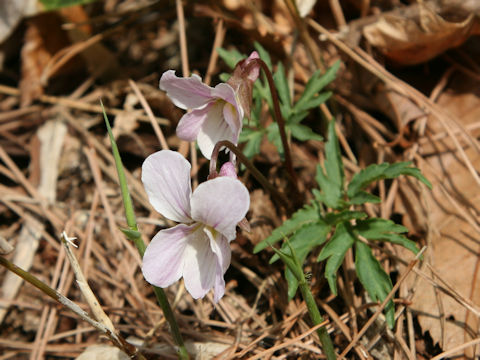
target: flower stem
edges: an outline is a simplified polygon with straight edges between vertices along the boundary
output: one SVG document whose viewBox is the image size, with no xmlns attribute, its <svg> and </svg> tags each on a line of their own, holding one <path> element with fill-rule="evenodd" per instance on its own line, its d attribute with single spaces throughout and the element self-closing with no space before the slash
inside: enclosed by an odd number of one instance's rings
<svg viewBox="0 0 480 360">
<path fill-rule="evenodd" d="M 141 237 L 137 224 L 132 202 L 130 194 L 128 189 L 127 182 L 118 148 L 114 139 L 108 119 L 104 110 L 103 112 L 105 121 L 111 144 L 121 190 L 122 197 L 124 205 L 128 229 L 121 229 L 124 233 L 135 245 L 141 257 L 143 258 L 146 246 Z M 173 339 L 178 347 L 178 355 L 180 359 L 185 360 L 190 359 L 189 355 L 183 341 L 179 327 L 165 293 L 163 289 L 153 286 L 156 297 L 159 304 L 163 311 L 165 318 L 169 324 Z M 102 108 L 103 110 L 103 105 L 101 102 Z"/>
<path fill-rule="evenodd" d="M 286 130 L 286 124 L 281 113 L 279 100 L 277 92 L 274 83 L 273 77 L 271 72 L 266 63 L 260 59 L 253 59 L 249 65 L 249 67 L 257 64 L 261 67 L 263 71 L 266 76 L 272 97 L 272 100 L 274 109 L 275 119 L 278 125 L 281 139 L 284 151 L 285 161 L 285 166 L 290 177 L 291 182 L 296 192 L 298 192 L 297 176 L 294 170 L 291 155 L 290 148 L 287 137 Z"/>
<path fill-rule="evenodd" d="M 219 152 L 222 147 L 226 147 L 236 155 L 237 157 L 246 167 L 262 186 L 274 196 L 287 210 L 291 210 L 291 206 L 290 203 L 284 194 L 280 193 L 263 175 L 253 164 L 240 150 L 239 148 L 229 141 L 225 140 L 223 141 L 217 142 L 212 153 L 210 164 L 210 175 L 217 171 L 216 170 L 217 161 Z"/>
<path fill-rule="evenodd" d="M 299 287 L 309 312 L 310 317 L 314 325 L 317 325 L 323 322 L 324 320 L 320 313 L 317 305 L 309 287 L 303 275 L 303 281 L 299 281 Z M 319 337 L 322 344 L 322 349 L 325 353 L 328 360 L 336 360 L 336 355 L 334 349 L 333 344 L 329 335 L 325 327 L 321 327 L 317 329 L 317 333 Z"/>
</svg>

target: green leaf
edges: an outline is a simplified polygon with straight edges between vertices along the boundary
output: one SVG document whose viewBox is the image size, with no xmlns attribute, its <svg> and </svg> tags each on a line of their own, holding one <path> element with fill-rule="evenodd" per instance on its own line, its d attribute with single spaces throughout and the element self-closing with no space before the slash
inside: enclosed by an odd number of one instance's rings
<svg viewBox="0 0 480 360">
<path fill-rule="evenodd" d="M 138 230 L 134 211 L 130 193 L 128 187 L 127 181 L 122 162 L 118 148 L 114 137 L 112 131 L 108 118 L 103 106 L 103 102 L 100 101 L 104 118 L 105 123 L 109 137 L 118 177 L 123 201 L 127 223 L 130 229 L 136 231 Z"/>
<path fill-rule="evenodd" d="M 315 206 L 307 205 L 305 207 L 296 211 L 291 218 L 285 221 L 280 227 L 276 228 L 268 238 L 256 245 L 254 249 L 254 253 L 257 253 L 262 250 L 269 246 L 274 244 L 280 240 L 296 231 L 304 226 L 318 222 L 321 219 L 319 211 Z"/>
<path fill-rule="evenodd" d="M 295 231 L 291 236 L 289 242 L 291 247 L 293 247 L 301 264 L 303 263 L 310 252 L 312 250 L 326 241 L 326 237 L 330 230 L 330 226 L 321 220 L 318 220 L 317 222 L 306 225 Z M 279 259 L 277 255 L 275 255 L 270 260 L 271 264 Z M 285 244 L 283 244 L 282 249 L 284 252 L 288 253 L 289 251 Z"/>
<path fill-rule="evenodd" d="M 367 239 L 378 241 L 386 241 L 403 246 L 415 254 L 419 252 L 416 243 L 399 234 L 407 232 L 409 230 L 401 225 L 396 224 L 392 221 L 380 218 L 372 218 L 364 220 L 358 220 L 354 228 L 355 232 Z"/>
<path fill-rule="evenodd" d="M 379 203 L 382 201 L 379 197 L 364 191 L 359 191 L 358 193 L 351 198 L 350 197 L 348 203 L 352 205 L 361 205 L 368 202 L 373 203 Z"/>
<path fill-rule="evenodd" d="M 255 130 L 244 127 L 240 135 L 239 139 L 239 143 L 247 142 L 243 149 L 243 153 L 247 158 L 251 158 L 256 155 L 260 153 L 260 148 L 261 144 L 265 131 L 263 130 Z"/>
<path fill-rule="evenodd" d="M 324 92 L 315 97 L 312 97 L 311 99 L 303 101 L 303 102 L 295 104 L 295 105 L 292 112 L 297 113 L 310 110 L 317 107 L 328 100 L 332 94 L 331 92 Z"/>
<path fill-rule="evenodd" d="M 304 91 L 302 95 L 298 101 L 295 105 L 294 110 L 300 109 L 304 108 L 306 103 L 307 103 L 321 90 L 328 84 L 335 79 L 337 71 L 340 65 L 340 61 L 337 61 L 334 65 L 327 70 L 324 75 L 321 75 L 319 69 L 315 72 L 307 83 Z"/>
<path fill-rule="evenodd" d="M 321 251 L 316 261 L 322 261 L 328 258 L 325 269 L 325 276 L 329 284 L 329 286 L 333 294 L 337 295 L 337 285 L 336 287 L 337 272 L 342 263 L 346 253 L 353 245 L 355 240 L 354 236 L 349 229 L 349 223 L 342 223 L 337 226 L 334 234 L 325 247 Z"/>
<path fill-rule="evenodd" d="M 90 3 L 95 1 L 97 0 L 39 0 L 40 2 L 43 6 L 44 10 L 49 11 L 71 6 L 78 5 L 82 5 Z"/>
<path fill-rule="evenodd" d="M 290 237 L 289 244 L 284 243 L 281 249 L 285 254 L 291 254 L 290 248 L 293 248 L 295 254 L 298 262 L 302 266 L 310 252 L 318 246 L 324 243 L 331 227 L 322 222 L 318 223 L 309 225 L 303 227 L 297 231 Z M 292 274 L 288 266 L 285 270 L 285 276 L 287 280 L 288 288 L 288 299 L 290 300 L 294 297 L 298 287 L 298 278 Z M 278 255 L 274 255 L 269 262 L 272 263 L 279 259 Z"/>
<path fill-rule="evenodd" d="M 419 169 L 410 166 L 412 162 L 400 162 L 393 164 L 386 163 L 378 164 L 373 164 L 362 170 L 353 177 L 348 187 L 347 194 L 349 198 L 356 197 L 357 193 L 364 189 L 373 182 L 383 179 L 390 179 L 395 178 L 401 175 L 409 175 L 416 178 L 431 189 L 431 184 L 421 173 Z"/>
<path fill-rule="evenodd" d="M 254 42 L 254 46 L 257 51 L 259 55 L 260 59 L 264 61 L 271 72 L 272 70 L 272 64 L 271 59 L 269 54 L 263 47 L 260 43 L 256 42 Z"/>
<path fill-rule="evenodd" d="M 287 79 L 285 74 L 285 70 L 282 63 L 280 61 L 277 66 L 277 70 L 273 76 L 274 81 L 280 100 L 283 105 L 290 108 L 291 103 L 290 96 L 290 92 Z"/>
<path fill-rule="evenodd" d="M 335 213 L 333 212 L 329 212 L 325 215 L 325 219 L 326 223 L 332 226 L 336 225 L 342 222 L 346 222 L 354 219 L 357 220 L 363 219 L 368 216 L 367 215 L 366 213 L 360 211 L 356 211 L 344 210 L 343 211 Z"/>
<path fill-rule="evenodd" d="M 372 300 L 375 301 L 382 302 L 387 296 L 393 287 L 391 280 L 372 253 L 370 248 L 364 243 L 360 241 L 355 241 L 355 264 L 358 277 L 360 281 Z M 384 310 L 387 318 L 387 323 L 391 329 L 394 325 L 394 304 L 392 300 L 389 300 Z"/>
<path fill-rule="evenodd" d="M 284 155 L 283 146 L 281 139 L 279 130 L 278 123 L 274 122 L 267 127 L 267 138 L 270 142 L 274 144 L 278 151 L 282 159 Z"/>
<path fill-rule="evenodd" d="M 286 127 L 291 131 L 292 136 L 301 141 L 313 140 L 322 141 L 323 141 L 323 137 L 320 135 L 313 132 L 312 129 L 307 126 L 300 124 L 291 124 Z"/>
<path fill-rule="evenodd" d="M 321 166 L 317 166 L 317 171 L 316 180 L 322 192 L 320 199 L 323 202 L 330 208 L 337 209 L 344 206 L 343 197 L 343 185 L 344 177 L 343 164 L 339 146 L 335 131 L 335 123 L 333 120 L 328 123 L 328 140 L 325 145 L 325 157 L 324 165 L 326 173 L 324 171 Z"/>
<path fill-rule="evenodd" d="M 234 69 L 237 63 L 241 60 L 245 58 L 245 55 L 244 55 L 237 50 L 236 49 L 228 50 L 220 47 L 216 49 L 220 57 L 227 65 L 229 68 Z"/>
</svg>

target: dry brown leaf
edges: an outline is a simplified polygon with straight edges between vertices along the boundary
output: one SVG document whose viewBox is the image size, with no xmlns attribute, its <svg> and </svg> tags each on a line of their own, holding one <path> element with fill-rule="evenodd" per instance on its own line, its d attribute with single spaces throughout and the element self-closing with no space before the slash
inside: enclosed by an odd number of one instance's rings
<svg viewBox="0 0 480 360">
<path fill-rule="evenodd" d="M 480 304 L 480 294 L 475 283 L 478 257 L 480 249 L 480 229 L 478 221 L 480 194 L 478 186 L 456 153 L 450 151 L 428 156 L 420 166 L 423 173 L 433 183 L 433 190 L 424 192 L 426 205 L 424 214 L 428 214 L 425 224 L 429 227 L 431 244 L 426 254 L 426 259 L 438 273 L 439 278 L 452 286 L 460 295 L 478 305 Z M 479 321 L 474 314 L 470 314 L 467 321 L 467 309 L 452 297 L 434 289 L 432 285 L 421 277 L 415 288 L 415 294 L 411 308 L 415 311 L 423 331 L 428 331 L 435 343 L 439 343 L 444 350 L 450 349 L 478 336 Z M 480 98 L 476 82 L 463 76 L 457 79 L 455 91 L 442 94 L 439 99 L 439 105 L 456 117 L 464 127 L 480 119 Z M 407 191 L 402 201 L 411 205 L 406 205 L 408 213 L 422 216 L 419 210 L 412 212 L 416 205 L 420 203 L 413 193 Z M 474 149 L 467 147 L 466 152 L 476 169 L 480 169 L 480 158 Z M 428 130 L 434 133 L 443 133 L 443 127 L 431 117 Z M 470 91 L 461 91 L 460 87 L 470 87 Z M 413 276 L 409 284 L 413 285 Z M 479 136 L 477 131 L 473 136 Z M 422 153 L 422 146 L 418 151 Z M 424 270 L 430 275 L 429 270 Z"/>
<path fill-rule="evenodd" d="M 119 349 L 113 346 L 107 345 L 93 345 L 88 347 L 85 351 L 76 358 L 76 360 L 126 360 L 130 359 L 129 356 L 124 353 Z"/>
<path fill-rule="evenodd" d="M 444 19 L 427 5 L 420 5 L 417 12 L 410 17 L 394 14 L 386 14 L 380 17 L 378 21 L 363 28 L 363 33 L 371 45 L 376 47 L 388 58 L 399 64 L 410 65 L 421 63 L 433 58 L 447 50 L 458 46 L 465 42 L 470 36 L 480 33 L 480 23 L 476 14 L 471 14 L 461 21 L 457 22 L 451 22 Z"/>
</svg>

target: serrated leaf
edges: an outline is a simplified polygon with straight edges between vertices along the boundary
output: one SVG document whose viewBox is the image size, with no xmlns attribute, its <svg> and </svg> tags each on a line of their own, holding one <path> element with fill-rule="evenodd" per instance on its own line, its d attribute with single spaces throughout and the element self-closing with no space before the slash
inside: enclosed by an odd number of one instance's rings
<svg viewBox="0 0 480 360">
<path fill-rule="evenodd" d="M 300 124 L 291 124 L 286 127 L 291 131 L 292 136 L 301 141 L 313 140 L 322 141 L 323 141 L 323 137 L 320 135 L 313 132 L 311 128 L 307 126 Z"/>
<path fill-rule="evenodd" d="M 325 74 L 321 75 L 319 69 L 315 72 L 307 83 L 304 91 L 302 95 L 298 101 L 295 105 L 294 109 L 298 108 L 299 109 L 303 108 L 312 98 L 328 84 L 335 79 L 337 71 L 340 65 L 340 61 L 337 62 L 325 72 Z"/>
<path fill-rule="evenodd" d="M 243 153 L 247 158 L 251 158 L 256 155 L 260 153 L 260 148 L 261 144 L 265 131 L 261 130 L 254 130 L 247 128 L 243 128 L 239 138 L 239 143 L 247 142 L 243 149 Z"/>
<path fill-rule="evenodd" d="M 291 104 L 290 96 L 290 92 L 287 79 L 285 74 L 285 70 L 282 63 L 280 61 L 277 66 L 277 70 L 273 76 L 274 81 L 281 103 L 289 108 Z"/>
<path fill-rule="evenodd" d="M 333 294 L 337 295 L 337 285 L 336 287 L 337 272 L 342 263 L 346 253 L 353 245 L 355 238 L 348 228 L 349 224 L 342 223 L 337 226 L 334 234 L 325 247 L 321 251 L 317 259 L 318 262 L 328 259 L 325 268 L 325 276 L 328 282 L 330 288 Z"/>
<path fill-rule="evenodd" d="M 318 246 L 324 243 L 331 227 L 322 222 L 319 222 L 314 224 L 304 226 L 295 232 L 289 239 L 289 244 L 285 243 L 282 246 L 281 250 L 286 254 L 291 254 L 290 248 L 293 248 L 296 257 L 299 264 L 303 265 L 309 253 Z M 285 274 L 288 286 L 288 296 L 289 300 L 292 299 L 295 294 L 298 287 L 298 278 L 292 274 L 288 266 L 285 270 Z M 278 260 L 279 256 L 276 254 L 270 259 L 270 264 Z"/>
<path fill-rule="evenodd" d="M 368 202 L 371 203 L 379 203 L 382 201 L 379 197 L 364 191 L 359 191 L 356 195 L 349 199 L 348 203 L 352 205 L 361 205 Z"/>
<path fill-rule="evenodd" d="M 400 245 L 411 251 L 415 254 L 417 254 L 419 250 L 415 242 L 399 234 L 409 231 L 403 225 L 396 224 L 392 221 L 380 218 L 369 218 L 371 219 L 357 221 L 357 222 L 354 228 L 357 233 L 367 239 L 377 241 L 386 241 Z"/>
<path fill-rule="evenodd" d="M 305 101 L 297 103 L 292 110 L 293 110 L 293 112 L 297 113 L 310 110 L 317 107 L 328 100 L 332 94 L 332 92 L 323 92 L 317 96 Z"/>
<path fill-rule="evenodd" d="M 259 55 L 260 59 L 264 61 L 271 72 L 272 70 L 272 64 L 271 59 L 269 54 L 263 47 L 260 43 L 256 42 L 254 42 L 254 46 L 257 51 Z"/>
<path fill-rule="evenodd" d="M 301 264 L 303 263 L 310 252 L 316 247 L 324 243 L 327 235 L 331 227 L 321 220 L 305 225 L 297 230 L 291 235 L 289 240 L 290 246 L 294 249 L 298 259 Z M 282 249 L 285 253 L 289 253 L 289 249 L 286 244 L 283 244 Z M 279 259 L 277 255 L 275 255 L 270 260 L 271 264 Z"/>
<path fill-rule="evenodd" d="M 364 243 L 360 241 L 355 241 L 355 264 L 358 277 L 360 281 L 372 300 L 375 301 L 382 302 L 387 296 L 393 287 L 390 277 L 386 273 L 378 261 L 373 255 L 370 248 Z M 389 300 L 384 310 L 389 327 L 393 329 L 394 323 L 394 304 L 392 300 Z"/>
<path fill-rule="evenodd" d="M 408 175 L 416 178 L 430 188 L 431 188 L 431 184 L 421 173 L 419 169 L 410 166 L 412 162 L 400 162 L 393 164 L 386 163 L 378 164 L 373 164 L 362 170 L 359 173 L 355 174 L 348 186 L 347 194 L 349 198 L 356 197 L 357 193 L 364 189 L 373 182 L 383 179 L 390 179 L 395 178 L 401 175 Z"/>
<path fill-rule="evenodd" d="M 220 47 L 216 49 L 220 57 L 227 65 L 229 68 L 234 69 L 237 63 L 241 60 L 245 58 L 245 55 L 244 55 L 237 50 L 236 49 L 228 50 L 225 49 Z"/>
<path fill-rule="evenodd" d="M 335 131 L 335 121 L 333 120 L 328 123 L 328 140 L 325 145 L 325 159 L 324 163 L 325 173 L 321 165 L 317 166 L 317 171 L 316 180 L 322 192 L 321 200 L 330 208 L 338 209 L 344 205 L 343 198 L 343 185 L 344 177 L 343 164 L 339 146 Z"/>
<path fill-rule="evenodd" d="M 288 236 L 297 230 L 304 226 L 315 223 L 321 219 L 320 217 L 319 210 L 315 206 L 307 205 L 305 207 L 296 211 L 291 218 L 285 221 L 280 227 L 276 228 L 268 238 L 256 245 L 254 249 L 254 253 L 257 253 L 262 250 L 269 246 L 274 244 L 286 236 Z"/>
<path fill-rule="evenodd" d="M 325 219 L 326 223 L 332 226 L 336 225 L 342 222 L 346 222 L 354 219 L 357 220 L 363 219 L 368 216 L 367 215 L 366 213 L 360 211 L 356 211 L 344 210 L 338 213 L 330 212 L 325 215 Z"/>
</svg>

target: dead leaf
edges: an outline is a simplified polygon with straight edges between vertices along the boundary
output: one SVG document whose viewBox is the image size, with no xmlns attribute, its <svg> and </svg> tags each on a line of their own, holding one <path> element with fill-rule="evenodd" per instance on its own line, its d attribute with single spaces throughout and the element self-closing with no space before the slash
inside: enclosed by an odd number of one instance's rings
<svg viewBox="0 0 480 360">
<path fill-rule="evenodd" d="M 480 33 L 480 23 L 476 15 L 471 14 L 461 21 L 457 22 L 447 21 L 426 4 L 420 4 L 417 11 L 408 17 L 396 14 L 386 14 L 380 17 L 378 21 L 363 28 L 363 33 L 370 44 L 378 48 L 389 59 L 399 64 L 410 65 L 421 63 L 429 60 L 451 48 L 461 45 L 471 36 Z"/>
<path fill-rule="evenodd" d="M 88 347 L 85 351 L 76 358 L 76 360 L 128 360 L 130 359 L 128 355 L 124 353 L 119 349 L 113 346 L 105 345 L 93 345 Z"/>
<path fill-rule="evenodd" d="M 478 221 L 480 194 L 477 184 L 455 151 L 432 154 L 425 158 L 425 164 L 420 164 L 422 172 L 433 184 L 433 191 L 423 191 L 426 205 L 422 215 L 415 211 L 420 216 L 428 215 L 425 225 L 429 228 L 431 244 L 426 254 L 426 259 L 438 273 L 438 277 L 434 276 L 426 269 L 426 273 L 438 281 L 442 280 L 451 285 L 460 295 L 478 305 L 480 304 L 480 292 L 475 284 L 478 256 L 480 249 L 480 229 Z M 411 308 L 417 316 L 423 332 L 428 331 L 435 343 L 439 343 L 443 350 L 448 350 L 460 345 L 478 336 L 478 318 L 471 313 L 467 320 L 467 308 L 452 297 L 435 289 L 426 279 L 419 278 Z M 477 82 L 462 75 L 457 77 L 453 84 L 455 91 L 444 92 L 438 100 L 443 109 L 456 117 L 464 127 L 477 121 L 480 116 L 480 95 Z M 428 124 L 430 138 L 435 139 L 434 135 L 444 132 L 443 128 L 434 118 L 430 118 Z M 480 157 L 474 148 L 469 147 L 464 150 L 475 168 L 480 169 Z M 414 208 L 413 203 L 419 204 L 419 197 L 410 192 L 405 192 L 404 203 L 410 203 L 407 207 L 409 212 Z M 478 130 L 472 133 L 475 138 L 479 135 Z M 440 138 L 437 142 L 443 141 L 448 138 Z M 413 275 L 409 281 L 413 285 Z M 436 146 L 428 144 L 429 149 Z M 421 145 L 419 152 L 423 150 Z"/>
</svg>

